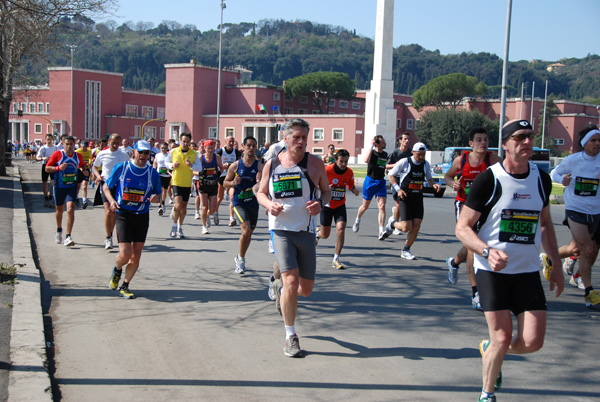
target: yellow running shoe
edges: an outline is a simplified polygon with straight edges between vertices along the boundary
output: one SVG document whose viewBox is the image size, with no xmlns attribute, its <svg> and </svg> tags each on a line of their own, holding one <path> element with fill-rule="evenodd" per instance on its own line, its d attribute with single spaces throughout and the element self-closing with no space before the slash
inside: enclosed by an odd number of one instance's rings
<svg viewBox="0 0 600 402">
<path fill-rule="evenodd" d="M 113 272 L 109 281 L 109 286 L 112 290 L 116 290 L 118 286 L 122 271 L 117 270 L 115 266 L 113 269 Z"/>
<path fill-rule="evenodd" d="M 597 290 L 593 290 L 586 296 L 585 297 L 586 307 L 591 307 L 593 304 L 594 306 L 600 304 L 600 294 Z"/>
<path fill-rule="evenodd" d="M 545 253 L 541 253 L 539 258 L 541 263 L 543 267 L 543 274 L 546 280 L 549 280 L 551 271 L 552 269 L 552 263 L 547 254 Z"/>
<path fill-rule="evenodd" d="M 338 261 L 340 260 L 334 260 L 332 263 L 332 267 L 338 269 L 345 269 L 345 266 Z"/>
<path fill-rule="evenodd" d="M 121 287 L 120 290 L 120 294 L 126 299 L 133 299 L 135 298 L 134 294 L 129 291 L 128 287 L 125 288 Z"/>
</svg>

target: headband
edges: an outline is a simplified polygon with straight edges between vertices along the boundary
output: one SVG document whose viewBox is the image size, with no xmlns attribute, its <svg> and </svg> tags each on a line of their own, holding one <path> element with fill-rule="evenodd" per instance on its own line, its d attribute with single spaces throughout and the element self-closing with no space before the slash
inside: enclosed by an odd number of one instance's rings
<svg viewBox="0 0 600 402">
<path fill-rule="evenodd" d="M 206 140 L 202 142 L 202 144 L 205 148 L 206 147 L 213 145 L 213 146 L 215 145 L 214 141 L 210 140 Z"/>
<path fill-rule="evenodd" d="M 502 128 L 502 141 L 504 141 L 517 131 L 525 129 L 533 130 L 533 129 L 530 123 L 526 120 L 516 120 L 506 126 Z"/>
<path fill-rule="evenodd" d="M 592 136 L 596 134 L 600 134 L 600 130 L 596 129 L 589 131 L 580 142 L 582 148 L 586 146 L 584 145 L 589 141 Z"/>
</svg>

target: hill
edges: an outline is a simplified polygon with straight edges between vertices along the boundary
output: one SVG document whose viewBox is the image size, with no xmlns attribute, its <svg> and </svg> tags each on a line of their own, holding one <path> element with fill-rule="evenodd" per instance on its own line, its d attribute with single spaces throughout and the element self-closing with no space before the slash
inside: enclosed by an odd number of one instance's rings
<svg viewBox="0 0 600 402">
<path fill-rule="evenodd" d="M 192 25 L 183 26 L 173 21 L 164 21 L 156 27 L 144 22 L 128 22 L 118 27 L 112 22 L 95 24 L 92 20 L 81 18 L 65 22 L 64 29 L 59 36 L 60 47 L 51 51 L 45 66 L 25 63 L 26 76 L 34 77 L 33 81 L 42 82 L 47 78 L 46 66 L 70 65 L 66 44 L 77 44 L 74 60 L 75 67 L 124 73 L 123 85 L 131 89 L 164 92 L 165 78 L 164 64 L 188 62 L 192 58 L 205 65 L 218 66 L 219 30 L 201 32 Z M 253 71 L 253 79 L 259 82 L 280 86 L 287 79 L 311 72 L 322 71 L 345 72 L 356 81 L 356 89 L 368 89 L 372 74 L 374 41 L 345 28 L 303 21 L 263 20 L 256 23 L 224 24 L 222 55 L 223 66 L 241 65 Z M 476 77 L 490 87 L 489 97 L 499 97 L 503 62 L 498 56 L 488 53 L 467 53 L 443 55 L 437 50 L 428 50 L 416 44 L 394 48 L 394 78 L 395 92 L 410 94 L 433 78 L 450 73 L 460 72 Z M 591 55 L 582 59 L 568 59 L 559 61 L 565 66 L 554 72 L 545 69 L 557 61 L 516 61 L 509 64 L 509 96 L 520 96 L 522 82 L 530 86 L 533 80 L 542 89 L 545 81 L 549 79 L 549 94 L 557 98 L 587 101 L 600 100 L 600 55 Z"/>
</svg>

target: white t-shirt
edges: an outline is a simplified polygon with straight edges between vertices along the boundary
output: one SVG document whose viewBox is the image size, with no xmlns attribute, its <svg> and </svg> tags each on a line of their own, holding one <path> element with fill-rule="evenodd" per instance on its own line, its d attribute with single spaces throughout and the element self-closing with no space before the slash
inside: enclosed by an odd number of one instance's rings
<svg viewBox="0 0 600 402">
<path fill-rule="evenodd" d="M 131 146 L 123 147 L 125 146 L 120 146 L 119 148 L 122 152 L 126 153 L 129 157 L 131 157 L 133 149 Z"/>
<path fill-rule="evenodd" d="M 129 161 L 129 156 L 124 152 L 119 149 L 113 153 L 110 149 L 107 149 L 99 152 L 94 161 L 93 166 L 98 167 L 102 166 L 102 170 L 101 174 L 102 178 L 106 181 L 110 175 L 115 165 L 121 162 Z"/>
<path fill-rule="evenodd" d="M 43 145 L 39 150 L 37 154 L 38 159 L 39 158 L 44 158 L 44 164 L 46 161 L 54 152 L 58 150 L 57 146 L 53 145 L 51 146 Z"/>
</svg>

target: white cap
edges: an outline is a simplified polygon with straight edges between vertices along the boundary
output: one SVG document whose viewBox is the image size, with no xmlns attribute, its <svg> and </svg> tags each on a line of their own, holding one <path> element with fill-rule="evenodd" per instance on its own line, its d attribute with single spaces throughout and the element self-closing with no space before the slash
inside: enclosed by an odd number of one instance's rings
<svg viewBox="0 0 600 402">
<path fill-rule="evenodd" d="M 412 151 L 415 152 L 423 152 L 427 151 L 427 148 L 425 144 L 421 142 L 414 143 Z"/>
</svg>

